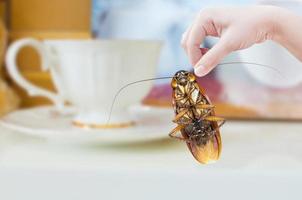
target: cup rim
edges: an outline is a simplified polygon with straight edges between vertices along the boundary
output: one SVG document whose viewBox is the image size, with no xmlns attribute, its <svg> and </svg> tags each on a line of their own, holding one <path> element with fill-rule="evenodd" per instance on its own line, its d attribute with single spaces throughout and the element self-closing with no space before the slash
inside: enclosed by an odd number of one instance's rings
<svg viewBox="0 0 302 200">
<path fill-rule="evenodd" d="M 155 44 L 162 45 L 163 43 L 163 41 L 154 39 L 96 39 L 93 38 L 89 39 L 44 39 L 43 42 L 48 43 L 54 44 L 58 43 L 63 44 L 77 44 L 82 43 L 80 44 L 89 43 L 97 43 L 110 44 L 108 43 L 115 44 L 119 44 L 123 43 L 130 44 Z"/>
</svg>

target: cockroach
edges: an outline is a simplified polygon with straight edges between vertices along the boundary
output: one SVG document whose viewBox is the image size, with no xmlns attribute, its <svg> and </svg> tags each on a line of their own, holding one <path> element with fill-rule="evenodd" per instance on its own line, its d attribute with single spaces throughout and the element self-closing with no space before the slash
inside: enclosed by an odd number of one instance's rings
<svg viewBox="0 0 302 200">
<path fill-rule="evenodd" d="M 190 151 L 198 162 L 205 164 L 218 160 L 221 152 L 222 143 L 219 128 L 225 123 L 225 119 L 215 116 L 214 107 L 211 103 L 204 90 L 198 84 L 194 75 L 187 71 L 181 70 L 176 73 L 172 79 L 171 86 L 173 90 L 172 97 L 172 102 L 175 114 L 175 118 L 172 121 L 178 125 L 169 134 L 170 137 L 185 141 Z M 177 136 L 177 132 L 181 132 L 181 136 Z"/>
<path fill-rule="evenodd" d="M 140 80 L 126 84 L 118 90 L 112 102 L 107 123 L 109 124 L 114 104 L 121 91 L 131 85 L 143 82 L 164 79 L 172 79 L 171 86 L 173 90 L 172 95 L 172 104 L 174 109 L 175 115 L 173 122 L 178 125 L 169 134 L 170 137 L 178 139 L 185 142 L 195 159 L 199 162 L 203 164 L 211 163 L 216 161 L 219 159 L 222 147 L 222 143 L 219 128 L 225 123 L 225 119 L 215 116 L 214 106 L 206 94 L 203 88 L 199 86 L 193 73 L 182 70 L 175 73 L 174 77 L 163 77 Z M 230 65 L 241 64 L 254 65 L 269 68 L 281 75 L 279 71 L 273 67 L 261 64 L 249 62 L 227 62 L 218 64 L 219 65 Z M 178 132 L 182 133 L 178 136 Z"/>
</svg>

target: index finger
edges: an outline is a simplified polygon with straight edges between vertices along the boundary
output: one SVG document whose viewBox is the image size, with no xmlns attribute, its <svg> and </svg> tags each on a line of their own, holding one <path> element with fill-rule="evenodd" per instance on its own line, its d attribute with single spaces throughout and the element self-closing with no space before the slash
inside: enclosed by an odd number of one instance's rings
<svg viewBox="0 0 302 200">
<path fill-rule="evenodd" d="M 187 47 L 187 52 L 190 62 L 193 66 L 199 61 L 203 54 L 200 50 L 200 46 L 204 40 L 206 36 L 210 35 L 213 36 L 217 36 L 217 32 L 212 19 L 206 14 L 200 13 L 202 14 L 199 14 L 194 23 L 188 36 L 187 40 L 186 49 Z"/>
</svg>

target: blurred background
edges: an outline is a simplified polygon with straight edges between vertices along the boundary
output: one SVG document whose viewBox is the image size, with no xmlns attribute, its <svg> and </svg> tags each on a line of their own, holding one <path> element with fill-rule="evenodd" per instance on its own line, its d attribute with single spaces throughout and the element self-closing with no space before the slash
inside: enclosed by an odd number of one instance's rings
<svg viewBox="0 0 302 200">
<path fill-rule="evenodd" d="M 157 39 L 165 41 L 159 66 L 158 73 L 159 76 L 166 76 L 178 70 L 191 68 L 185 55 L 179 44 L 180 39 L 183 33 L 190 24 L 200 9 L 213 6 L 236 5 L 247 5 L 253 3 L 253 1 L 246 0 L 242 1 L 234 1 L 230 0 L 224 1 L 177 1 L 173 0 L 163 1 L 150 1 L 146 0 L 142 1 L 131 0 L 127 1 L 118 1 L 94 0 L 93 5 L 92 28 L 94 36 L 100 38 L 148 39 Z"/>
<path fill-rule="evenodd" d="M 167 138 L 169 131 L 176 125 L 172 123 L 171 90 L 169 80 L 164 80 L 152 82 L 152 87 L 140 101 L 138 110 L 134 110 L 137 118 L 145 118 L 151 125 L 114 131 L 94 130 L 88 133 L 71 126 L 69 113 L 59 116 L 55 113 L 35 112 L 41 108 L 52 108 L 52 102 L 45 98 L 30 95 L 12 80 L 5 68 L 4 59 L 7 48 L 17 40 L 30 37 L 42 41 L 54 39 L 66 40 L 103 40 L 160 41 L 162 45 L 154 77 L 172 76 L 178 70 L 192 70 L 187 58 L 180 46 L 181 35 L 192 21 L 200 9 L 213 6 L 275 5 L 289 9 L 298 14 L 302 14 L 302 2 L 297 0 L 220 0 L 35 0 L 0 0 L 0 52 L 2 65 L 0 83 L 0 143 L 0 199 L 130 199 L 163 199 L 170 198 L 179 199 L 194 198 L 217 199 L 270 199 L 299 198 L 302 173 L 301 121 L 302 117 L 302 64 L 282 47 L 270 41 L 228 55 L 221 63 L 240 62 L 233 65 L 220 66 L 208 75 L 198 80 L 216 107 L 216 114 L 229 120 L 221 131 L 223 142 L 223 151 L 221 160 L 212 165 L 202 166 L 194 161 L 185 144 Z M 41 59 L 37 51 L 30 47 L 23 47 L 17 57 L 17 64 L 22 75 L 32 83 L 56 93 L 57 89 L 50 73 L 41 69 Z M 202 45 L 211 48 L 218 40 L 210 36 Z M 274 69 L 240 63 L 249 62 L 267 65 Z M 19 122 L 29 126 L 16 130 Z M 1 126 L 9 121 L 15 126 Z M 124 70 L 129 66 L 121 64 Z M 143 79 L 137 75 L 136 80 Z"/>
<path fill-rule="evenodd" d="M 294 106 L 301 101 L 302 97 L 300 94 L 302 78 L 300 74 L 301 69 L 300 62 L 291 55 L 283 48 L 271 42 L 266 42 L 265 44 L 257 45 L 250 49 L 245 51 L 236 52 L 226 57 L 222 62 L 250 62 L 268 65 L 274 69 L 270 69 L 255 65 L 237 64 L 220 66 L 208 76 L 199 80 L 201 85 L 206 89 L 210 98 L 217 106 L 217 112 L 221 115 L 231 118 L 249 118 L 290 119 L 300 119 L 302 115 L 301 109 Z M 156 39 L 164 41 L 157 73 L 159 77 L 164 76 L 171 76 L 177 71 L 183 69 L 190 70 L 192 69 L 185 54 L 179 43 L 182 34 L 190 24 L 199 10 L 207 7 L 220 6 L 226 6 L 260 4 L 275 5 L 287 8 L 297 13 L 301 13 L 301 1 L 254 1 L 250 0 L 240 1 L 231 0 L 225 1 L 178 1 L 174 0 L 164 1 L 137 1 L 133 0 L 125 1 L 117 1 L 95 0 L 93 4 L 92 28 L 94 37 L 101 38 L 144 39 Z M 162 84 L 158 83 L 153 89 L 144 102 L 151 105 L 155 105 L 166 106 L 170 105 L 171 90 L 169 84 Z M 209 36 L 206 40 L 203 45 L 209 48 L 215 44 L 217 40 Z"/>
<path fill-rule="evenodd" d="M 301 1 L 254 1 L 250 0 L 242 1 L 178 1 L 174 0 L 162 1 L 139 1 L 133 0 L 121 1 L 117 0 L 111 1 L 104 0 L 80 1 L 71 4 L 67 1 L 59 2 L 54 1 L 49 7 L 42 1 L 33 1 L 33 3 L 13 1 L 2 1 L 3 20 L 8 34 L 7 44 L 25 37 L 34 37 L 40 39 L 88 39 L 92 38 L 109 39 L 154 40 L 159 40 L 163 42 L 161 53 L 157 68 L 157 77 L 170 76 L 180 69 L 192 70 L 188 60 L 179 43 L 182 34 L 200 9 L 213 6 L 226 6 L 260 4 L 276 5 L 287 8 L 299 14 L 301 10 Z M 300 62 L 291 55 L 283 48 L 272 42 L 266 42 L 244 51 L 236 52 L 226 57 L 222 62 L 250 62 L 268 65 L 271 69 L 255 65 L 237 64 L 220 66 L 208 76 L 199 80 L 200 84 L 205 88 L 210 98 L 217 106 L 217 113 L 228 118 L 261 119 L 301 119 L 302 111 L 297 105 L 302 99 L 300 93 L 302 76 Z M 29 47 L 24 47 L 19 54 L 17 62 L 23 75 L 29 80 L 38 85 L 48 89 L 55 90 L 48 72 L 41 72 L 40 67 L 40 59 L 36 51 Z M 163 81 L 157 81 L 147 97 L 142 101 L 148 105 L 169 107 L 171 100 L 171 90 L 167 80 Z M 14 88 L 22 99 L 20 103 L 21 107 L 28 107 L 50 103 L 47 99 L 39 97 L 29 97 L 24 91 L 14 84 Z M 213 46 L 216 42 L 216 38 L 208 37 L 203 45 L 207 47 Z M 54 17 L 53 12 L 57 13 Z"/>
</svg>

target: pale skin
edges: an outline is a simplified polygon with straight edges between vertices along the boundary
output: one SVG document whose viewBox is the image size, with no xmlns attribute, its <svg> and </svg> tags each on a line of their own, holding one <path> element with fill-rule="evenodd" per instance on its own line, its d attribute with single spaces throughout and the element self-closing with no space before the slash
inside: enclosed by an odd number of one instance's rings
<svg viewBox="0 0 302 200">
<path fill-rule="evenodd" d="M 194 66 L 194 71 L 197 76 L 203 76 L 207 74 L 216 67 L 219 62 L 226 56 L 234 51 L 247 48 L 257 43 L 261 43 L 267 40 L 275 41 L 283 46 L 302 62 L 302 17 L 291 12 L 285 9 L 273 6 L 249 6 L 247 7 L 233 7 L 211 8 L 205 9 L 199 12 L 191 26 L 186 30 L 182 37 L 181 44 L 187 55 L 192 66 Z M 210 49 L 200 48 L 200 46 L 207 36 L 219 37 L 219 41 Z"/>
</svg>

